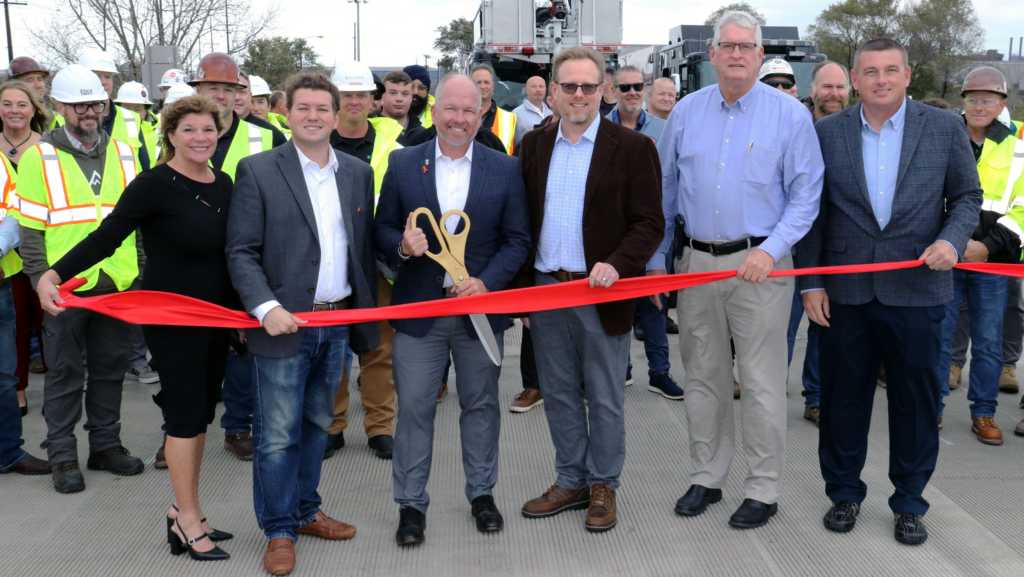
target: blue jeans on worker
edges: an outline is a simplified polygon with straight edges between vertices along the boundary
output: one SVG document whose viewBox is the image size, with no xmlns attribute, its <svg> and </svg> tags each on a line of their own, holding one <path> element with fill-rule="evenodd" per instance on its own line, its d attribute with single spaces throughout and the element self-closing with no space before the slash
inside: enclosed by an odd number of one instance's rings
<svg viewBox="0 0 1024 577">
<path fill-rule="evenodd" d="M 224 410 L 220 422 L 226 436 L 234 435 L 240 433 L 250 433 L 253 419 L 253 399 L 251 357 L 248 353 L 239 354 L 233 349 L 228 352 L 228 360 L 221 394 Z"/>
<path fill-rule="evenodd" d="M 670 372 L 669 347 L 666 325 L 667 321 L 667 301 L 665 295 L 661 295 L 662 306 L 660 310 L 646 297 L 636 299 L 636 312 L 639 317 L 639 325 L 644 333 L 644 346 L 649 366 L 649 376 Z M 632 369 L 631 359 L 627 366 Z"/>
<path fill-rule="evenodd" d="M 253 494 L 257 521 L 269 540 L 286 538 L 296 541 L 298 528 L 312 521 L 323 501 L 317 491 L 328 433 L 334 416 L 334 398 L 342 378 L 350 334 L 348 326 L 305 328 L 298 352 L 293 356 L 279 359 L 250 354 L 252 369 L 253 415 Z"/>
<path fill-rule="evenodd" d="M 970 384 L 968 395 L 972 420 L 982 417 L 994 417 L 999 393 L 999 379 L 1002 369 L 1003 323 L 1007 300 L 1007 278 L 998 275 L 954 269 L 953 273 L 954 283 L 954 297 L 945 306 L 945 318 L 942 325 L 942 345 L 940 361 L 937 371 L 943 376 L 939 415 L 943 415 L 945 397 L 950 394 L 948 373 L 951 362 L 953 340 L 962 302 L 966 300 L 969 310 L 969 329 L 971 341 Z"/>
<path fill-rule="evenodd" d="M 21 447 L 24 443 L 22 436 L 22 423 L 16 391 L 18 380 L 15 374 L 17 361 L 16 344 L 16 319 L 11 282 L 0 284 L 0 472 L 6 472 L 28 455 Z"/>
<path fill-rule="evenodd" d="M 806 348 L 802 374 L 803 395 L 806 407 L 816 407 L 820 405 L 821 380 L 819 374 L 819 341 L 821 327 L 814 322 L 810 322 L 808 327 Z M 793 356 L 796 336 L 800 324 L 805 311 L 802 302 L 802 295 L 798 289 L 794 293 L 794 297 L 787 335 L 788 347 L 788 363 L 791 364 Z"/>
</svg>

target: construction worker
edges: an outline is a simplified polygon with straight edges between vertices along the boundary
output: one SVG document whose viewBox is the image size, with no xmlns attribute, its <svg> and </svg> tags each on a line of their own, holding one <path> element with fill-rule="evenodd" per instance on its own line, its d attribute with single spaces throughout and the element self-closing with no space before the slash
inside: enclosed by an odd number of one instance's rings
<svg viewBox="0 0 1024 577">
<path fill-rule="evenodd" d="M 100 125 L 104 110 L 111 100 L 98 76 L 82 65 L 71 65 L 53 76 L 51 98 L 66 121 L 62 128 L 46 132 L 38 144 L 25 153 L 19 162 L 18 189 L 14 212 L 21 225 L 21 258 L 34 287 L 49 267 L 98 227 L 114 207 L 125 188 L 140 171 L 140 163 L 130 144 L 110 138 Z M 44 382 L 44 412 L 47 428 L 46 445 L 55 491 L 65 493 L 84 490 L 85 484 L 79 465 L 74 429 L 82 414 L 83 394 L 90 451 L 87 465 L 90 470 L 107 470 L 123 477 L 143 472 L 143 461 L 130 455 L 120 441 L 120 417 L 122 386 L 132 349 L 131 324 L 85 309 L 69 309 L 58 316 L 44 315 L 42 337 L 48 370 Z M 80 275 L 86 282 L 75 293 L 84 297 L 127 291 L 140 274 L 139 254 L 133 233 L 109 257 Z M 88 392 L 84 394 L 83 354 L 88 370 Z"/>
<path fill-rule="evenodd" d="M 249 83 L 249 78 L 247 74 L 240 71 L 239 76 L 240 87 L 236 93 L 233 109 L 236 115 L 242 120 L 259 127 L 268 130 L 272 133 L 272 147 L 279 146 L 287 142 L 286 136 L 279 130 L 266 120 L 252 114 L 252 98 Z"/>
<path fill-rule="evenodd" d="M 482 128 L 488 128 L 501 140 L 508 154 L 513 154 L 515 145 L 530 128 L 519 123 L 515 114 L 498 107 L 492 97 L 495 86 L 495 77 L 493 68 L 487 64 L 479 64 L 472 69 L 471 76 L 481 91 L 482 113 Z"/>
<path fill-rule="evenodd" d="M 287 126 L 287 122 L 282 122 L 282 116 L 275 114 L 270 116 L 270 100 L 272 93 L 267 82 L 260 77 L 254 75 L 249 77 L 251 98 L 251 114 L 255 117 L 268 122 L 276 129 L 282 133 L 286 138 L 290 138 L 290 131 Z"/>
<path fill-rule="evenodd" d="M 403 126 L 393 119 L 385 117 L 368 118 L 373 106 L 373 94 L 376 89 L 372 74 L 368 67 L 357 62 L 338 65 L 332 75 L 332 81 L 341 93 L 341 98 L 337 130 L 331 135 L 330 144 L 336 151 L 347 154 L 369 164 L 374 171 L 375 193 L 379 198 L 381 184 L 388 167 L 388 158 L 391 152 L 402 147 L 397 141 L 403 130 Z M 379 323 L 381 333 L 380 346 L 360 358 L 361 376 L 361 396 L 364 409 L 364 426 L 369 446 L 380 459 L 392 459 L 395 407 L 395 390 L 392 368 L 391 348 L 395 332 L 387 320 Z M 349 403 L 348 370 L 346 371 L 335 398 L 335 417 L 330 427 L 325 458 L 332 456 L 344 443 L 343 432 L 347 426 L 347 411 Z M 397 266 L 378 253 L 378 306 L 389 305 Z"/>
<path fill-rule="evenodd" d="M 158 86 L 161 91 L 161 100 L 165 100 L 164 105 L 167 105 L 166 101 L 169 89 L 173 86 L 180 85 L 186 85 L 189 80 L 187 73 L 179 69 L 169 69 L 164 73 Z"/>
<path fill-rule="evenodd" d="M 764 62 L 758 72 L 758 80 L 795 97 L 799 98 L 794 72 L 790 64 L 782 58 L 776 57 Z"/>
<path fill-rule="evenodd" d="M 32 90 L 36 98 L 41 104 L 45 102 L 46 90 L 46 84 L 45 79 L 49 76 L 49 72 L 40 65 L 34 58 L 22 56 L 13 59 L 9 64 L 8 77 L 22 81 Z M 47 129 L 53 129 L 64 121 L 54 112 L 48 122 Z"/>
<path fill-rule="evenodd" d="M 268 120 L 273 119 L 277 126 L 290 130 L 287 118 L 286 95 L 284 91 L 276 90 L 272 92 L 269 101 L 269 111 L 267 115 Z"/>
<path fill-rule="evenodd" d="M 409 113 L 410 117 L 418 117 L 421 125 L 425 128 L 429 128 L 433 124 L 431 110 L 435 102 L 434 97 L 428 93 L 431 85 L 431 78 L 429 73 L 425 67 L 418 65 L 409 65 L 402 70 L 412 79 L 412 85 L 413 93 Z"/>
<path fill-rule="evenodd" d="M 155 154 L 158 144 L 159 118 L 152 113 L 153 102 L 149 100 L 148 89 L 142 84 L 138 82 L 127 82 L 118 89 L 117 97 L 113 102 L 138 115 L 142 121 L 141 127 L 147 151 L 154 151 L 153 164 L 160 158 Z"/>
<path fill-rule="evenodd" d="M 108 101 L 103 113 L 102 128 L 112 139 L 129 143 L 135 151 L 143 170 L 148 170 L 153 164 L 142 133 L 142 119 L 138 114 L 116 105 L 112 101 Z M 94 48 L 87 48 L 83 51 L 78 63 L 95 73 L 99 78 L 107 94 L 113 96 L 113 76 L 119 73 L 113 57 L 109 52 Z"/>
<path fill-rule="evenodd" d="M 1013 194 L 1024 186 L 1020 176 L 1024 166 L 1024 143 L 1015 137 L 1009 127 L 996 119 L 1005 107 L 1008 94 L 1005 77 L 997 68 L 983 66 L 970 71 L 965 78 L 961 95 L 964 99 L 964 118 L 977 163 L 979 176 L 984 193 L 979 223 L 960 258 L 964 262 L 1016 263 L 1020 261 L 1021 237 L 1019 224 L 1005 215 L 1015 202 Z M 1000 446 L 1003 442 L 1002 432 L 994 421 L 1002 366 L 1003 321 L 1007 306 L 1008 277 L 961 270 L 953 270 L 954 296 L 945 306 L 945 316 L 942 326 L 942 371 L 951 366 L 952 345 L 962 302 L 967 301 L 972 351 L 969 392 L 972 431 L 981 443 Z M 942 379 L 942 400 L 939 409 L 940 423 L 943 415 L 944 398 L 949 395 L 949 379 Z"/>
</svg>

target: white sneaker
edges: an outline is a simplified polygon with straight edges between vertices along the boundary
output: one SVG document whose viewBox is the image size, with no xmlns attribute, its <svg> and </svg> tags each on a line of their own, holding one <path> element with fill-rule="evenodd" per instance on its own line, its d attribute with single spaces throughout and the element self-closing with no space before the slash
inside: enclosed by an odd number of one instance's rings
<svg viewBox="0 0 1024 577">
<path fill-rule="evenodd" d="M 147 363 L 136 367 L 129 367 L 127 374 L 128 377 L 136 379 L 143 384 L 155 384 L 161 382 L 157 372 L 151 369 Z"/>
</svg>

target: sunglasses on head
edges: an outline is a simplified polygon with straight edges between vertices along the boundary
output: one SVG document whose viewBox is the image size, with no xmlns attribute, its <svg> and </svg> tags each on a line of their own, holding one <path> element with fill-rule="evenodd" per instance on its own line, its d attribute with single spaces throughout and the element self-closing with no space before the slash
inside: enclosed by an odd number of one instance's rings
<svg viewBox="0 0 1024 577">
<path fill-rule="evenodd" d="M 621 84 L 617 85 L 618 90 L 625 94 L 633 90 L 638 93 L 643 91 L 645 87 L 645 83 L 641 82 L 636 83 L 631 83 Z"/>
<path fill-rule="evenodd" d="M 772 87 L 777 88 L 781 88 L 785 90 L 789 90 L 794 86 L 793 82 L 787 80 L 777 79 L 770 79 L 766 80 L 762 80 L 762 82 Z"/>
<path fill-rule="evenodd" d="M 574 95 L 577 91 L 577 89 L 582 89 L 584 95 L 593 95 L 596 91 L 599 85 L 597 84 L 590 84 L 560 83 L 559 85 L 565 94 Z"/>
</svg>

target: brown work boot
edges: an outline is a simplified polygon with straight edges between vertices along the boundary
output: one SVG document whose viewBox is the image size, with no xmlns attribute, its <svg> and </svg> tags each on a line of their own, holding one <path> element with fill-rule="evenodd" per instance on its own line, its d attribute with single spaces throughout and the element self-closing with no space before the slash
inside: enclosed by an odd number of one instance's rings
<svg viewBox="0 0 1024 577">
<path fill-rule="evenodd" d="M 297 534 L 316 536 L 324 539 L 333 540 L 345 540 L 353 538 L 356 533 L 356 527 L 333 519 L 327 516 L 322 511 L 318 511 L 313 521 L 304 525 L 297 530 Z"/>
<path fill-rule="evenodd" d="M 229 435 L 225 435 L 224 448 L 233 453 L 239 460 L 250 461 L 253 459 L 253 445 L 251 433 L 246 432 Z"/>
<path fill-rule="evenodd" d="M 1017 393 L 1020 389 L 1018 380 L 1015 374 L 1015 366 L 1007 365 L 1003 367 L 999 380 L 999 391 L 1006 393 Z"/>
<path fill-rule="evenodd" d="M 949 386 L 950 390 L 956 390 L 959 386 L 962 380 L 962 368 L 954 364 L 950 366 L 949 379 Z"/>
<path fill-rule="evenodd" d="M 526 412 L 535 407 L 542 405 L 544 403 L 541 390 L 532 388 L 524 388 L 514 399 L 510 406 L 510 411 L 516 413 L 521 413 Z"/>
<path fill-rule="evenodd" d="M 154 467 L 160 469 L 164 469 L 168 468 L 165 451 L 166 451 L 166 437 L 164 437 L 161 446 L 156 453 L 154 463 Z"/>
<path fill-rule="evenodd" d="M 448 382 L 442 382 L 437 398 L 437 403 L 441 403 L 443 398 L 448 394 Z"/>
<path fill-rule="evenodd" d="M 813 406 L 811 407 L 806 407 L 804 413 L 803 417 L 815 423 L 815 425 L 820 427 L 820 406 Z"/>
<path fill-rule="evenodd" d="M 1000 445 L 1003 443 L 1002 432 L 994 422 L 993 417 L 979 417 L 973 421 L 971 430 L 982 443 L 993 445 Z"/>
<path fill-rule="evenodd" d="M 556 484 L 543 493 L 540 497 L 530 500 L 523 506 L 521 511 L 523 516 L 531 518 L 549 517 L 566 510 L 577 510 L 587 508 L 590 502 L 590 487 L 585 487 L 578 490 L 572 490 L 561 487 Z"/>
<path fill-rule="evenodd" d="M 591 499 L 585 522 L 585 528 L 591 532 L 603 532 L 611 529 L 617 524 L 616 511 L 615 491 L 607 486 L 607 482 L 591 485 Z"/>
<path fill-rule="evenodd" d="M 294 544 L 289 538 L 277 538 L 269 542 L 263 558 L 263 563 L 265 568 L 270 574 L 278 576 L 287 575 L 294 570 L 296 562 Z"/>
</svg>

